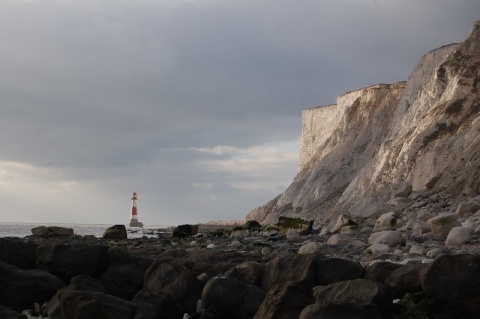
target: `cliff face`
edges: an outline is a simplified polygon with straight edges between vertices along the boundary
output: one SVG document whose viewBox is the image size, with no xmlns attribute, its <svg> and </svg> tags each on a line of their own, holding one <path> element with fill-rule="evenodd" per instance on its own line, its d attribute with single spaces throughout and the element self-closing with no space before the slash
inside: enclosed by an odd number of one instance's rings
<svg viewBox="0 0 480 319">
<path fill-rule="evenodd" d="M 256 209 L 248 215 L 246 219 L 255 219 L 265 224 L 275 223 L 280 215 L 315 219 L 317 226 L 342 213 L 352 211 L 366 200 L 372 204 L 388 202 L 393 187 L 402 181 L 410 183 L 414 191 L 444 192 L 457 196 L 473 196 L 480 193 L 480 22 L 476 22 L 470 35 L 463 43 L 446 46 L 427 53 L 419 62 L 406 82 L 376 85 L 344 94 L 337 99 L 337 104 L 305 110 L 302 115 L 303 123 L 299 173 L 285 192 L 264 206 Z"/>
</svg>

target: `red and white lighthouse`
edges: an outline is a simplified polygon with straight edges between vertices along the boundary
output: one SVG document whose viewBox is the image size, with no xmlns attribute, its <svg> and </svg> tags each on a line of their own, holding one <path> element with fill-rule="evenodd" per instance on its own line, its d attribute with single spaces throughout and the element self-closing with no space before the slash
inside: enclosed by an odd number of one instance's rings
<svg viewBox="0 0 480 319">
<path fill-rule="evenodd" d="M 143 227 L 143 223 L 142 223 L 138 221 L 137 202 L 137 195 L 135 191 L 131 199 L 132 201 L 131 213 L 131 217 L 129 225 L 129 227 Z"/>
</svg>

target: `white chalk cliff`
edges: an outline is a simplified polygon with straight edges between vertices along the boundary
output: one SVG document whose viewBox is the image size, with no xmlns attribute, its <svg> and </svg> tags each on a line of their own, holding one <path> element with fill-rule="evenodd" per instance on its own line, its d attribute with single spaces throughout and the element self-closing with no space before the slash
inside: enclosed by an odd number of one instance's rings
<svg viewBox="0 0 480 319">
<path fill-rule="evenodd" d="M 280 215 L 313 220 L 318 226 L 343 213 L 354 213 L 356 208 L 367 202 L 371 205 L 382 205 L 388 202 L 396 185 L 409 183 L 414 191 L 436 193 L 444 192 L 459 197 L 474 197 L 480 192 L 480 21 L 475 23 L 472 32 L 463 43 L 445 46 L 427 53 L 419 62 L 406 82 L 391 84 L 379 84 L 341 95 L 335 105 L 306 109 L 301 116 L 303 121 L 299 172 L 285 192 L 265 205 L 252 211 L 247 217 L 265 224 L 275 223 Z"/>
</svg>

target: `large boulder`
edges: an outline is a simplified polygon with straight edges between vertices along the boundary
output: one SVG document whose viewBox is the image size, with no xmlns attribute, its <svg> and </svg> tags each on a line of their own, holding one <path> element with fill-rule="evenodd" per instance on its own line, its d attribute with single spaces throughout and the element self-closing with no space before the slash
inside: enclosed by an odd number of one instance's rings
<svg viewBox="0 0 480 319">
<path fill-rule="evenodd" d="M 353 303 L 359 305 L 359 306 L 371 303 L 375 304 L 378 308 L 383 317 L 388 317 L 392 309 L 392 303 L 393 297 L 391 291 L 386 285 L 373 281 L 365 279 L 354 279 L 335 283 L 325 286 L 320 286 L 314 287 L 313 292 L 316 302 L 323 305 L 323 306 L 331 304 L 346 304 Z"/>
<path fill-rule="evenodd" d="M 437 257 L 432 263 L 421 272 L 420 277 L 423 290 L 431 301 L 429 305 L 429 312 L 433 318 L 480 318 L 480 255 L 460 254 L 462 255 L 445 255 Z"/>
<path fill-rule="evenodd" d="M 201 297 L 203 285 L 197 278 L 197 276 L 188 268 L 181 264 L 173 264 L 162 262 L 160 258 L 154 262 L 145 273 L 143 288 L 139 292 L 145 292 L 154 293 L 162 295 L 169 295 L 181 305 L 181 310 L 185 313 L 193 313 L 195 310 L 197 302 Z"/>
<path fill-rule="evenodd" d="M 341 230 L 343 227 L 348 226 L 357 226 L 357 224 L 350 216 L 343 214 L 338 217 L 336 222 L 332 229 L 331 228 L 331 233 L 335 233 Z"/>
<path fill-rule="evenodd" d="M 359 319 L 383 319 L 376 304 L 372 302 L 343 302 L 341 303 L 315 303 L 304 308 L 299 317 L 299 319 L 352 319 L 352 318 Z"/>
<path fill-rule="evenodd" d="M 0 260 L 0 305 L 9 307 L 17 311 L 32 308 L 35 302 L 42 304 L 47 301 L 61 288 L 66 285 L 63 281 L 57 277 L 43 270 L 23 270 Z"/>
<path fill-rule="evenodd" d="M 246 284 L 233 278 L 229 278 L 215 277 L 210 280 L 203 289 L 202 298 L 202 319 L 248 319 L 253 318 L 259 307 L 265 298 L 265 292 L 260 288 Z"/>
<path fill-rule="evenodd" d="M 387 212 L 389 213 L 382 214 L 377 220 L 374 227 L 374 232 L 384 231 L 389 230 L 396 230 L 398 226 L 397 218 L 394 212 Z"/>
<path fill-rule="evenodd" d="M 432 233 L 436 236 L 447 236 L 451 229 L 458 226 L 461 226 L 461 223 L 457 220 L 459 219 L 459 215 L 451 213 L 443 213 L 435 217 L 431 218 L 427 221 L 431 226 Z"/>
<path fill-rule="evenodd" d="M 420 263 L 416 264 L 406 265 L 401 267 L 395 270 L 385 279 L 385 283 L 391 290 L 393 294 L 394 298 L 401 298 L 407 293 L 411 293 L 413 294 L 422 291 L 422 287 L 420 281 L 420 273 L 425 265 Z"/>
<path fill-rule="evenodd" d="M 108 247 L 96 244 L 90 244 L 87 242 L 80 241 L 69 243 L 53 243 L 53 242 L 42 244 L 37 247 L 36 256 L 37 254 L 36 263 L 38 269 L 45 270 L 57 276 L 68 283 L 72 277 L 82 274 L 98 277 L 105 271 L 109 264 L 108 251 Z"/>
<path fill-rule="evenodd" d="M 474 231 L 472 228 L 468 227 L 457 226 L 457 227 L 452 228 L 448 234 L 445 243 L 448 246 L 460 246 L 469 243 L 471 239 L 472 235 Z"/>
<path fill-rule="evenodd" d="M 283 232 L 287 232 L 288 229 L 296 229 L 300 235 L 306 235 L 310 233 L 311 233 L 313 226 L 313 220 L 308 221 L 300 218 L 295 218 L 283 216 L 280 216 L 277 223 L 276 222 L 276 227 L 280 229 Z"/>
<path fill-rule="evenodd" d="M 152 258 L 145 257 L 131 254 L 121 248 L 115 247 L 110 247 L 108 253 L 110 264 L 104 273 L 99 278 L 103 283 L 110 294 L 122 298 L 126 300 L 130 300 L 142 289 L 144 280 L 144 275 L 153 262 Z"/>
<path fill-rule="evenodd" d="M 66 237 L 73 236 L 75 231 L 71 228 L 55 226 L 40 226 L 32 229 L 31 228 L 32 235 L 36 236 L 45 237 Z"/>
<path fill-rule="evenodd" d="M 133 319 L 137 309 L 136 305 L 123 299 L 99 292 L 83 291 L 71 291 L 60 294 L 59 302 L 62 318 L 77 319 L 91 318 L 94 319 Z"/>
<path fill-rule="evenodd" d="M 127 233 L 125 225 L 115 225 L 110 227 L 105 230 L 102 237 L 105 239 L 117 239 L 121 240 L 123 239 L 127 239 Z"/>
<path fill-rule="evenodd" d="M 80 275 L 71 279 L 70 284 L 58 290 L 48 303 L 46 309 L 49 319 L 62 319 L 59 298 L 61 294 L 72 291 L 88 291 L 108 293 L 101 282 L 89 276 L 85 275 Z"/>
<path fill-rule="evenodd" d="M 260 286 L 264 271 L 264 264 L 259 263 L 254 261 L 246 261 L 232 268 L 225 273 L 224 276 L 230 278 L 234 278 L 243 282 L 249 285 L 256 286 Z"/>
<path fill-rule="evenodd" d="M 261 286 L 267 292 L 272 286 L 288 282 L 299 283 L 303 283 L 311 287 L 315 286 L 316 282 L 316 273 L 318 256 L 314 254 L 307 254 L 295 255 L 291 254 L 283 257 L 277 257 L 268 262 L 265 267 L 264 274 L 262 279 Z"/>
<path fill-rule="evenodd" d="M 383 262 L 376 262 L 366 267 L 365 272 L 364 278 L 367 279 L 373 280 L 378 282 L 385 283 L 386 278 L 393 272 L 397 269 L 401 267 L 402 267 L 402 265 L 390 262 L 385 261 Z"/>
<path fill-rule="evenodd" d="M 317 262 L 316 275 L 316 285 L 327 285 L 332 283 L 337 282 L 362 278 L 364 274 L 364 269 L 360 263 L 353 261 L 341 258 L 331 257 L 319 257 Z"/>
<path fill-rule="evenodd" d="M 35 268 L 36 252 L 37 245 L 30 241 L 28 241 L 22 238 L 12 237 L 7 237 L 3 238 L 0 238 L 0 258 L 7 263 L 13 265 L 22 269 L 31 269 Z"/>
<path fill-rule="evenodd" d="M 176 237 L 183 238 L 193 236 L 198 234 L 199 229 L 199 225 L 195 225 L 185 224 L 184 225 L 180 225 L 174 228 L 172 232 L 172 237 Z"/>
<path fill-rule="evenodd" d="M 182 312 L 181 305 L 178 304 L 171 295 L 168 295 L 160 293 L 154 293 L 146 291 L 141 291 L 136 294 L 132 301 L 138 308 L 134 318 L 137 319 L 147 319 L 170 318 L 181 318 L 185 312 Z"/>
<path fill-rule="evenodd" d="M 254 317 L 254 319 L 276 318 L 281 319 L 297 318 L 303 309 L 308 305 L 314 302 L 314 300 L 311 289 L 301 285 L 293 283 L 286 283 L 278 285 L 271 288 L 259 308 Z"/>
<path fill-rule="evenodd" d="M 479 210 L 480 210 L 480 204 L 479 202 L 475 200 L 470 200 L 472 201 L 463 202 L 459 204 L 456 210 L 456 214 L 463 217 L 466 214 L 473 214 Z"/>
<path fill-rule="evenodd" d="M 316 242 L 310 242 L 301 246 L 298 251 L 298 254 L 311 254 L 318 253 L 321 251 L 322 243 Z"/>
<path fill-rule="evenodd" d="M 382 231 L 375 233 L 374 233 L 369 237 L 368 242 L 373 245 L 374 244 L 385 244 L 391 247 L 395 247 L 395 246 L 404 244 L 404 239 L 401 233 L 397 231 L 387 230 L 386 231 Z"/>
</svg>

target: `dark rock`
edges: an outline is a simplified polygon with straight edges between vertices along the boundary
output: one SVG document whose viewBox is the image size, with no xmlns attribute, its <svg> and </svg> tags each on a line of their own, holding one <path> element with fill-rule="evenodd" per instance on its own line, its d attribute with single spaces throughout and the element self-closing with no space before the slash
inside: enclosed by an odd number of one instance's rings
<svg viewBox="0 0 480 319">
<path fill-rule="evenodd" d="M 364 278 L 376 281 L 383 283 L 385 283 L 386 278 L 394 271 L 399 268 L 403 266 L 402 265 L 393 263 L 391 262 L 387 262 L 381 261 L 383 262 L 377 262 L 372 264 L 367 267 L 366 266 Z"/>
<path fill-rule="evenodd" d="M 0 305 L 12 308 L 17 311 L 21 311 L 25 309 L 30 309 L 36 301 L 41 304 L 51 299 L 57 290 L 65 286 L 64 282 L 55 276 L 43 270 L 23 270 L 0 260 Z"/>
<path fill-rule="evenodd" d="M 362 305 L 362 304 L 375 303 L 383 317 L 388 317 L 392 309 L 392 303 L 393 297 L 389 287 L 381 283 L 365 279 L 355 279 L 331 284 L 326 286 L 320 286 L 314 287 L 313 292 L 316 302 L 324 305 L 343 303 L 352 303 Z"/>
<path fill-rule="evenodd" d="M 72 228 L 61 227 L 57 226 L 40 226 L 32 229 L 31 231 L 33 236 L 48 237 L 66 237 L 73 236 L 74 232 Z"/>
<path fill-rule="evenodd" d="M 429 311 L 433 318 L 446 318 L 446 315 L 457 309 L 461 309 L 463 314 L 462 318 L 480 318 L 480 255 L 475 255 L 463 254 L 461 255 L 446 255 L 436 258 L 431 264 L 424 268 L 420 274 L 421 282 L 423 290 L 432 302 L 429 306 Z"/>
<path fill-rule="evenodd" d="M 254 286 L 248 285 L 238 280 L 231 278 L 214 277 L 209 281 L 203 290 L 202 297 L 202 319 L 246 319 L 254 316 L 265 297 L 265 292 L 259 288 Z"/>
<path fill-rule="evenodd" d="M 313 220 L 309 221 L 301 218 L 293 218 L 284 216 L 280 216 L 276 225 L 279 229 L 285 232 L 289 229 L 297 229 L 299 233 L 299 234 L 304 235 L 310 234 L 312 230 L 313 226 Z"/>
<path fill-rule="evenodd" d="M 394 185 L 394 186 L 392 190 L 392 197 L 396 198 L 399 197 L 407 197 L 411 194 L 412 190 L 412 184 L 406 181 L 401 181 Z"/>
<path fill-rule="evenodd" d="M 22 269 L 31 269 L 35 268 L 36 251 L 37 245 L 32 242 L 26 240 L 21 238 L 11 237 L 7 237 L 3 238 L 0 238 L 0 258 L 7 263 L 13 265 Z"/>
<path fill-rule="evenodd" d="M 314 302 L 311 288 L 292 283 L 286 283 L 277 285 L 271 288 L 256 313 L 254 319 L 260 319 L 273 318 L 282 319 L 297 318 L 302 310 L 308 305 Z"/>
<path fill-rule="evenodd" d="M 120 240 L 127 239 L 127 233 L 125 225 L 115 225 L 110 227 L 105 230 L 102 237 L 105 239 L 118 239 Z"/>
<path fill-rule="evenodd" d="M 305 254 L 297 255 L 292 254 L 282 257 L 277 257 L 273 259 L 266 264 L 261 284 L 261 286 L 266 292 L 275 285 L 288 282 L 299 283 L 303 283 L 311 287 L 315 286 L 316 282 L 317 258 L 316 254 Z"/>
<path fill-rule="evenodd" d="M 198 232 L 199 226 L 197 225 L 183 224 L 185 225 L 180 225 L 174 228 L 172 233 L 172 237 L 176 237 L 183 238 L 193 236 L 198 234 Z"/>
<path fill-rule="evenodd" d="M 247 261 L 236 266 L 227 271 L 224 276 L 230 278 L 234 278 L 243 282 L 249 285 L 256 286 L 260 286 L 264 271 L 264 265 L 254 261 Z"/>
<path fill-rule="evenodd" d="M 336 282 L 342 281 L 362 278 L 364 274 L 364 269 L 360 263 L 353 261 L 341 258 L 324 258 L 320 257 L 322 258 L 318 258 L 317 267 L 317 276 L 316 285 L 327 285 Z"/>
<path fill-rule="evenodd" d="M 183 265 L 160 262 L 156 260 L 150 267 L 145 274 L 143 289 L 139 292 L 146 292 L 166 295 L 170 295 L 177 302 L 181 305 L 181 310 L 185 313 L 191 313 L 195 310 L 197 301 L 201 297 L 203 285 L 191 271 Z"/>
<path fill-rule="evenodd" d="M 299 319 L 354 319 L 383 319 L 375 303 L 369 302 L 357 302 L 353 303 L 345 302 L 343 303 L 331 303 L 325 304 L 317 303 L 308 306 L 304 308 L 299 317 Z"/>
<path fill-rule="evenodd" d="M 60 307 L 59 296 L 63 293 L 74 291 L 87 291 L 107 293 L 107 292 L 102 283 L 98 280 L 86 275 L 79 275 L 79 276 L 72 278 L 70 284 L 64 287 L 57 291 L 57 292 L 48 303 L 46 311 L 48 315 L 49 319 L 62 319 Z"/>
<path fill-rule="evenodd" d="M 181 309 L 181 306 L 175 301 L 171 295 L 153 293 L 146 291 L 141 291 L 136 294 L 131 303 L 137 304 L 138 308 L 134 318 L 139 319 L 146 319 L 169 318 L 177 318 L 181 319 L 184 313 Z"/>
<path fill-rule="evenodd" d="M 144 277 L 145 273 L 153 262 L 154 259 L 131 254 L 123 249 L 115 247 L 110 247 L 108 253 L 110 264 L 104 273 L 99 278 L 103 283 L 110 294 L 126 300 L 130 300 L 139 292 L 143 285 Z"/>
<path fill-rule="evenodd" d="M 420 273 L 421 269 L 426 265 L 424 264 L 413 264 L 403 266 L 393 271 L 385 280 L 386 285 L 391 288 L 393 295 L 395 299 L 403 297 L 406 293 L 414 293 L 422 291 L 422 287 L 420 281 Z"/>
<path fill-rule="evenodd" d="M 61 294 L 59 299 L 62 318 L 77 319 L 82 319 L 86 318 L 93 319 L 133 319 L 134 316 L 137 310 L 137 306 L 132 303 L 116 297 L 99 292 L 83 291 L 70 291 Z"/>
<path fill-rule="evenodd" d="M 253 230 L 258 230 L 262 228 L 261 224 L 258 221 L 254 220 L 249 220 L 245 222 L 244 229 L 252 231 Z"/>
<path fill-rule="evenodd" d="M 45 270 L 59 277 L 66 282 L 69 282 L 72 277 L 82 274 L 97 277 L 105 271 L 109 263 L 108 255 L 107 251 L 108 247 L 95 244 L 89 244 L 88 242 L 56 243 L 50 242 L 38 246 L 36 252 L 37 256 L 36 263 L 38 269 Z"/>
<path fill-rule="evenodd" d="M 0 306 L 0 319 L 27 319 L 27 316 L 24 314 L 19 313 L 12 309 L 8 307 L 6 307 Z"/>
</svg>

